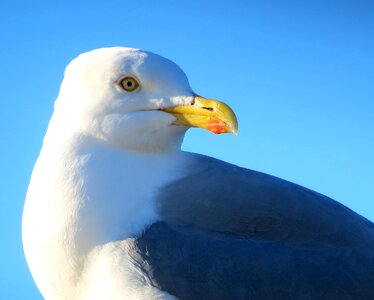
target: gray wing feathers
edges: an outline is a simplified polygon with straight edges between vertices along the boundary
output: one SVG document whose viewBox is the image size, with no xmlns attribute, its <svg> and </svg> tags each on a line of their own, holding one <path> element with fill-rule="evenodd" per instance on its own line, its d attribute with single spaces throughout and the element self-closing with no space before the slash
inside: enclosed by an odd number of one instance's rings
<svg viewBox="0 0 374 300">
<path fill-rule="evenodd" d="M 257 172 L 241 168 L 203 156 L 195 156 L 187 176 L 161 189 L 157 201 L 161 221 L 154 224 L 135 240 L 131 254 L 143 269 L 153 285 L 181 299 L 249 299 L 253 300 L 274 299 L 374 299 L 374 259 L 373 224 L 349 209 L 329 198 L 289 182 Z"/>
<path fill-rule="evenodd" d="M 169 223 L 192 226 L 202 229 L 236 235 L 244 237 L 255 237 L 270 240 L 304 240 L 317 239 L 328 242 L 334 235 L 334 242 L 347 246 L 369 240 L 373 241 L 373 224 L 344 206 L 327 197 L 287 181 L 255 171 L 245 169 L 204 156 L 196 156 L 187 176 L 163 188 L 158 196 L 159 211 L 163 219 Z"/>
<path fill-rule="evenodd" d="M 210 300 L 220 299 L 281 300 L 286 299 L 293 300 L 302 299 L 309 300 L 374 299 L 374 288 L 373 247 L 357 248 L 350 248 L 344 247 L 336 248 L 329 245 L 311 244 L 307 247 L 300 244 L 291 244 L 280 242 L 275 243 L 208 233 L 184 227 L 170 225 L 164 222 L 159 222 L 154 224 L 139 238 L 135 240 L 132 256 L 141 266 L 153 285 L 175 296 L 179 299 Z"/>
</svg>

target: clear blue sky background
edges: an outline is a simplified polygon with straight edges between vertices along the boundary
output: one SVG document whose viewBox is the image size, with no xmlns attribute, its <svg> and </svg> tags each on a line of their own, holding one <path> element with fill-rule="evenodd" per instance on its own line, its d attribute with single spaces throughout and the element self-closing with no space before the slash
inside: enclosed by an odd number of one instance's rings
<svg viewBox="0 0 374 300">
<path fill-rule="evenodd" d="M 38 155 L 66 64 L 80 53 L 99 47 L 121 45 L 145 49 L 170 58 L 185 70 L 195 91 L 202 95 L 222 100 L 230 104 L 237 114 L 240 128 L 238 136 L 226 135 L 217 136 L 200 130 L 191 130 L 185 138 L 184 149 L 209 155 L 240 165 L 275 175 L 314 189 L 339 201 L 374 221 L 374 1 L 321 1 L 180 1 L 176 0 L 140 1 L 18 1 L 2 0 L 0 4 L 0 81 L 1 162 L 0 259 L 0 299 L 40 299 L 24 259 L 21 241 L 21 218 L 24 199 L 33 165 Z"/>
</svg>

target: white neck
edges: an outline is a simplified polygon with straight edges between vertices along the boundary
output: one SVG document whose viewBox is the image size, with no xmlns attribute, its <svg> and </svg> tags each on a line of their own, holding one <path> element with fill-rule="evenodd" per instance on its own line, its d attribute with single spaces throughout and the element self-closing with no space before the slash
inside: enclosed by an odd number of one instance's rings
<svg viewBox="0 0 374 300">
<path fill-rule="evenodd" d="M 43 148 L 34 170 L 26 200 L 23 221 L 23 237 L 26 257 L 35 280 L 38 286 L 46 297 L 72 292 L 79 281 L 84 265 L 84 258 L 94 247 L 116 240 L 136 236 L 158 218 L 154 208 L 153 196 L 157 193 L 158 188 L 183 175 L 175 170 L 183 170 L 186 160 L 183 153 L 179 151 L 159 153 L 138 153 L 122 150 L 102 141 L 89 136 L 76 134 L 57 146 L 46 138 Z"/>
</svg>

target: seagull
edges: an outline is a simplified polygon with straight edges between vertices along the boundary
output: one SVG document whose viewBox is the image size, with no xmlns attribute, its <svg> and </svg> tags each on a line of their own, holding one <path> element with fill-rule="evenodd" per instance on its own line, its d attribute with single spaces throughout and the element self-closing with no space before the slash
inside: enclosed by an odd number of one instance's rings
<svg viewBox="0 0 374 300">
<path fill-rule="evenodd" d="M 269 175 L 230 164 L 207 156 L 181 151 L 181 146 L 186 131 L 193 126 L 217 133 L 237 133 L 238 127 L 236 116 L 230 107 L 222 102 L 202 97 L 193 92 L 183 71 L 172 61 L 150 52 L 123 47 L 97 49 L 80 55 L 68 65 L 40 153 L 34 168 L 26 198 L 22 223 L 22 235 L 25 255 L 34 280 L 44 299 L 307 299 L 374 299 L 374 224 L 336 201 L 304 187 Z"/>
</svg>

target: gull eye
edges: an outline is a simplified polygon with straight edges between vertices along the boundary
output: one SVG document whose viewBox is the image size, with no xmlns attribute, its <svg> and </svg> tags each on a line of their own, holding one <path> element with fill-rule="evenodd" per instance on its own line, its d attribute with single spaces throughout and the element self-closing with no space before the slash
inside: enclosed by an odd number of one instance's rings
<svg viewBox="0 0 374 300">
<path fill-rule="evenodd" d="M 132 77 L 126 77 L 122 79 L 121 78 L 120 84 L 121 88 L 128 92 L 132 92 L 136 90 L 139 86 L 139 84 L 137 80 Z"/>
</svg>

